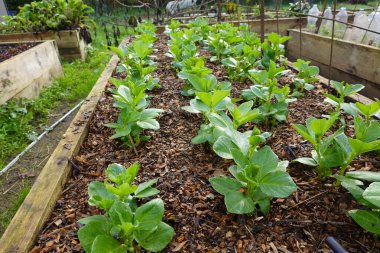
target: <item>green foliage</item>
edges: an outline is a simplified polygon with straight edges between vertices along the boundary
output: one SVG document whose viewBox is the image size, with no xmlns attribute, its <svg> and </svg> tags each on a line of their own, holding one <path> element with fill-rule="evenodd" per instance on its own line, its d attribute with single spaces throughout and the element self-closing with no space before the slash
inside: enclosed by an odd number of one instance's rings
<svg viewBox="0 0 380 253">
<path fill-rule="evenodd" d="M 0 26 L 0 31 L 2 30 L 8 32 L 26 31 L 33 32 L 39 32 L 51 30 L 63 30 L 79 28 L 86 28 L 90 25 L 95 28 L 95 23 L 89 16 L 94 12 L 92 8 L 84 4 L 82 0 L 43 0 L 41 1 L 33 2 L 30 4 L 26 4 L 20 8 L 20 12 L 14 17 L 9 16 L 5 16 L 5 25 Z"/>
<path fill-rule="evenodd" d="M 360 204 L 365 206 L 368 210 L 351 210 L 348 212 L 351 217 L 359 225 L 366 230 L 378 236 L 380 235 L 380 173 L 376 172 L 366 171 L 356 171 L 352 172 L 347 172 L 346 176 L 335 176 L 340 181 L 342 186 L 348 190 L 357 201 Z M 367 181 L 371 182 L 367 188 L 363 189 L 364 183 L 361 181 Z"/>
<path fill-rule="evenodd" d="M 331 81 L 331 84 L 334 88 L 338 94 L 338 96 L 335 96 L 331 94 L 327 93 L 322 94 L 326 97 L 325 102 L 332 104 L 336 109 L 339 112 L 342 108 L 346 108 L 346 106 L 344 102 L 345 98 L 349 96 L 357 93 L 364 88 L 364 86 L 360 84 L 351 84 L 353 85 L 343 82 Z"/>
<path fill-rule="evenodd" d="M 105 210 L 105 215 L 96 215 L 84 218 L 77 222 L 85 225 L 79 229 L 78 236 L 82 246 L 86 252 L 135 252 L 134 240 L 140 247 L 153 252 L 161 251 L 171 241 L 174 234 L 173 228 L 167 224 L 161 221 L 164 215 L 164 205 L 162 199 L 154 199 L 140 206 L 137 205 L 136 199 L 146 198 L 157 194 L 159 191 L 151 186 L 159 179 L 153 179 L 138 185 L 132 184 L 139 170 L 139 165 L 135 163 L 127 169 L 121 165 L 117 164 L 111 164 L 106 171 L 106 175 L 108 180 L 103 183 L 96 181 L 91 183 L 88 189 L 89 197 L 89 204 Z"/>
<path fill-rule="evenodd" d="M 315 66 L 309 66 L 310 62 L 311 61 L 305 61 L 301 59 L 297 59 L 297 60 L 294 64 L 295 67 L 298 72 L 297 77 L 294 81 L 295 90 L 293 92 L 292 96 L 298 97 L 303 95 L 304 89 L 309 90 L 307 91 L 314 89 L 314 87 L 311 83 L 319 80 L 320 79 L 314 77 L 319 74 L 319 68 Z"/>
<path fill-rule="evenodd" d="M 287 197 L 293 193 L 297 187 L 287 172 L 286 173 L 287 162 L 280 162 L 269 146 L 266 146 L 254 152 L 251 156 L 248 152 L 233 148 L 229 150 L 236 164 L 230 167 L 229 171 L 233 176 L 233 178 L 222 176 L 211 178 L 210 182 L 213 188 L 219 193 L 223 195 L 228 212 L 242 214 L 251 213 L 255 211 L 258 206 L 265 215 L 269 212 L 271 198 L 276 197 L 282 198 Z"/>
<path fill-rule="evenodd" d="M 231 83 L 225 81 L 223 82 L 218 82 L 215 76 L 211 74 L 203 75 L 209 70 L 203 69 L 202 71 L 195 74 L 192 74 L 186 71 L 181 72 L 179 73 L 179 77 L 184 79 L 187 80 L 187 85 L 184 86 L 182 91 L 181 94 L 187 96 L 193 96 L 197 92 L 209 92 L 213 90 L 230 90 Z"/>
<path fill-rule="evenodd" d="M 292 37 L 287 36 L 283 36 L 283 37 L 275 33 L 270 33 L 265 41 L 261 44 L 262 52 L 262 58 L 260 62 L 260 63 L 263 67 L 267 69 L 270 67 L 270 63 L 271 61 L 275 62 L 279 60 L 280 56 L 283 56 L 285 52 L 285 46 L 282 44 L 284 43 Z"/>
</svg>

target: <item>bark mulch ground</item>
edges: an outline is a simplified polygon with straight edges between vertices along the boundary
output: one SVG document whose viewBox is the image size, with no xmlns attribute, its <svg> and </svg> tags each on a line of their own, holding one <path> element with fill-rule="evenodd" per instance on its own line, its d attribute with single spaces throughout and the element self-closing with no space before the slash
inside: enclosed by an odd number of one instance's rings
<svg viewBox="0 0 380 253">
<path fill-rule="evenodd" d="M 165 221 L 173 226 L 176 232 L 174 239 L 164 251 L 171 252 L 330 252 L 324 240 L 328 235 L 333 236 L 350 252 L 380 252 L 380 241 L 364 231 L 347 216 L 347 211 L 359 207 L 350 195 L 344 189 L 333 186 L 333 180 L 320 181 L 312 168 L 290 163 L 289 171 L 299 189 L 287 199 L 273 199 L 270 213 L 264 217 L 260 213 L 249 216 L 227 214 L 222 196 L 215 192 L 207 180 L 214 175 L 225 174 L 232 161 L 222 159 L 214 154 L 208 145 L 193 145 L 189 142 L 195 136 L 202 121 L 201 116 L 188 113 L 180 108 L 189 104 L 190 99 L 180 94 L 183 83 L 171 68 L 171 60 L 164 55 L 168 50 L 166 37 L 162 37 L 155 43 L 158 68 L 154 75 L 160 78 L 161 88 L 151 93 L 151 107 L 164 109 L 165 112 L 160 119 L 161 130 L 148 132 L 152 138 L 138 147 L 138 156 L 115 140 L 109 140 L 114 131 L 103 125 L 117 120 L 118 111 L 112 106 L 113 100 L 109 92 L 105 92 L 91 121 L 89 133 L 80 152 L 73 160 L 73 176 L 66 185 L 61 198 L 57 201 L 54 211 L 39 234 L 35 245 L 31 252 L 83 252 L 76 235 L 78 228 L 77 220 L 90 215 L 98 214 L 100 212 L 87 204 L 87 186 L 91 181 L 104 179 L 104 169 L 111 163 L 119 163 L 128 166 L 137 160 L 141 166 L 138 181 L 160 177 L 157 188 L 161 191 L 159 195 L 165 202 Z M 292 129 L 290 123 L 295 122 L 303 123 L 310 116 L 318 117 L 328 112 L 329 107 L 323 104 L 323 96 L 314 91 L 290 105 L 289 122 L 281 124 L 271 130 L 274 135 L 267 141 L 279 158 L 289 160 L 310 154 L 311 146 L 306 142 Z M 375 155 L 366 155 L 353 163 L 352 169 L 378 170 L 380 166 L 380 158 Z M 208 63 L 220 80 L 226 77 L 226 72 L 222 67 Z M 243 84 L 234 83 L 233 96 L 238 96 L 239 90 L 249 87 L 249 83 Z M 247 124 L 246 129 L 254 127 Z"/>
<path fill-rule="evenodd" d="M 10 44 L 0 45 L 0 62 L 2 62 L 15 56 L 39 44 L 31 42 L 29 43 Z"/>
</svg>

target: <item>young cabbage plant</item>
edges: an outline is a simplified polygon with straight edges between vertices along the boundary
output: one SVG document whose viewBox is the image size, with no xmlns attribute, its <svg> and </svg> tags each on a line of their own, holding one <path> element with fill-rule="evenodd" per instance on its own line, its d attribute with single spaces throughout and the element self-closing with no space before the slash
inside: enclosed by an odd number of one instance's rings
<svg viewBox="0 0 380 253">
<path fill-rule="evenodd" d="M 292 96 L 297 97 L 302 96 L 305 89 L 309 91 L 313 89 L 314 89 L 314 87 L 311 83 L 318 81 L 319 79 L 315 77 L 315 76 L 319 74 L 319 68 L 315 66 L 309 66 L 310 62 L 311 61 L 305 61 L 301 59 L 298 59 L 294 64 L 294 66 L 298 72 L 297 76 L 294 80 L 294 84 L 295 88 L 293 92 Z"/>
<path fill-rule="evenodd" d="M 156 252 L 165 248 L 172 239 L 174 234 L 173 228 L 162 221 L 164 214 L 164 205 L 162 199 L 154 199 L 140 206 L 137 205 L 136 199 L 148 198 L 160 192 L 152 186 L 157 182 L 157 178 L 137 185 L 132 184 L 139 170 L 138 162 L 126 169 L 124 166 L 117 164 L 111 164 L 106 171 L 107 180 L 103 183 L 97 181 L 90 183 L 88 190 L 89 196 L 89 204 L 105 210 L 105 214 L 92 216 L 81 219 L 78 222 L 84 226 L 79 229 L 78 236 L 81 244 L 85 251 L 89 253 L 106 252 L 135 252 L 135 247 L 141 247 L 149 251 Z"/>
<path fill-rule="evenodd" d="M 349 108 L 349 107 L 344 101 L 346 97 L 357 93 L 364 88 L 364 86 L 360 84 L 351 84 L 353 85 L 343 82 L 331 81 L 331 84 L 334 88 L 338 94 L 338 96 L 335 96 L 331 94 L 327 93 L 322 94 L 326 97 L 325 102 L 329 103 L 335 107 L 337 112 L 340 112 L 341 109 Z M 348 113 L 351 111 L 347 111 Z"/>
<path fill-rule="evenodd" d="M 229 168 L 229 172 L 232 174 L 233 178 L 225 176 L 214 177 L 209 180 L 213 188 L 219 193 L 223 195 L 227 211 L 231 213 L 242 214 L 249 214 L 255 212 L 258 207 L 262 213 L 267 214 L 270 208 L 270 200 L 273 198 L 284 198 L 289 196 L 298 188 L 288 173 L 286 172 L 287 162 L 281 162 L 268 145 L 254 152 L 250 156 L 238 149 L 229 149 L 236 164 Z"/>
<path fill-rule="evenodd" d="M 360 226 L 367 231 L 372 233 L 380 237 L 380 172 L 364 171 L 353 171 L 351 172 L 347 172 L 345 176 L 339 175 L 335 177 L 340 181 L 342 186 L 348 190 L 357 201 L 360 204 L 366 207 L 366 210 L 358 209 L 354 210 L 350 210 L 348 213 L 353 220 Z M 370 183 L 367 188 L 363 189 L 364 185 L 363 180 Z"/>
</svg>

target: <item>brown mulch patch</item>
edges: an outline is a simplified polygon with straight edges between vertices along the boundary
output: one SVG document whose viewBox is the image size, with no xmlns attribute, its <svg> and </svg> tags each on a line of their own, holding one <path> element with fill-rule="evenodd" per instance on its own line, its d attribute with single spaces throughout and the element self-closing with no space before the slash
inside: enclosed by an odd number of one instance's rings
<svg viewBox="0 0 380 253">
<path fill-rule="evenodd" d="M 8 44 L 0 45 L 0 62 L 2 62 L 15 56 L 37 45 L 38 45 L 38 43 L 30 42 L 26 43 L 12 44 Z"/>
<path fill-rule="evenodd" d="M 273 199 L 270 213 L 265 217 L 258 213 L 251 216 L 227 214 L 222 197 L 212 189 L 208 179 L 214 175 L 225 174 L 232 162 L 221 158 L 214 154 L 208 145 L 193 145 L 189 142 L 195 136 L 202 121 L 201 116 L 188 113 L 180 108 L 189 104 L 189 99 L 180 94 L 183 83 L 171 68 L 171 60 L 164 55 L 167 50 L 166 37 L 162 37 L 155 43 L 158 68 L 154 75 L 160 78 L 161 89 L 151 92 L 151 107 L 164 109 L 165 113 L 160 117 L 161 130 L 147 132 L 152 138 L 138 147 L 138 156 L 115 140 L 109 140 L 114 131 L 103 125 L 115 121 L 119 112 L 112 106 L 113 100 L 109 92 L 105 92 L 95 112 L 90 124 L 89 134 L 79 153 L 72 161 L 74 165 L 73 176 L 65 186 L 62 196 L 57 202 L 53 212 L 41 231 L 31 252 L 83 252 L 76 235 L 78 228 L 77 220 L 100 212 L 87 204 L 87 185 L 93 180 L 104 180 L 103 172 L 110 163 L 120 163 L 128 166 L 137 160 L 141 166 L 138 180 L 142 182 L 152 178 L 160 177 L 157 187 L 161 192 L 158 196 L 165 201 L 165 221 L 174 227 L 176 234 L 172 242 L 164 251 L 171 252 L 330 252 L 324 241 L 327 236 L 334 236 L 350 252 L 380 252 L 380 241 L 370 234 L 365 232 L 347 216 L 347 211 L 359 207 L 347 191 L 333 186 L 333 180 L 320 181 L 313 169 L 299 164 L 291 164 L 288 169 L 299 189 L 287 199 Z M 323 96 L 314 91 L 290 105 L 289 122 L 281 124 L 272 129 L 273 135 L 267 142 L 281 159 L 291 160 L 297 157 L 309 155 L 311 148 L 292 128 L 290 123 L 295 122 L 303 123 L 310 116 L 318 117 L 327 113 L 328 107 L 323 104 Z M 380 157 L 370 154 L 353 163 L 352 169 L 379 169 Z M 225 70 L 214 64 L 208 63 L 220 80 L 226 76 Z M 234 84 L 242 89 L 250 86 L 246 84 Z M 232 94 L 239 94 L 237 88 Z M 246 128 L 253 127 L 247 124 Z"/>
</svg>

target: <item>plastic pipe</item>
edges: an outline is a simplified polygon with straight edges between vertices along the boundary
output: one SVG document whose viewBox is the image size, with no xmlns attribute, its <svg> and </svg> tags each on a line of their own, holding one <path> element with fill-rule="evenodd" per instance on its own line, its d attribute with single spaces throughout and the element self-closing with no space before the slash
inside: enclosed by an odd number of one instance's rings
<svg viewBox="0 0 380 253">
<path fill-rule="evenodd" d="M 39 141 L 49 132 L 55 128 L 55 127 L 72 113 L 79 107 L 83 104 L 85 100 L 82 100 L 82 101 L 69 111 L 62 117 L 49 127 L 45 129 L 45 131 L 40 135 L 31 143 L 19 154 L 9 163 L 0 171 L 0 176 L 4 174 L 7 171 L 28 151 Z"/>
<path fill-rule="evenodd" d="M 339 242 L 335 240 L 336 239 L 330 236 L 329 235 L 326 239 L 326 242 L 328 246 L 332 249 L 334 253 L 348 253 L 348 251 L 343 248 L 339 243 Z"/>
</svg>

